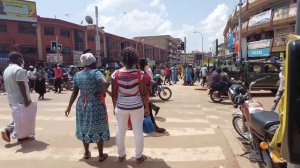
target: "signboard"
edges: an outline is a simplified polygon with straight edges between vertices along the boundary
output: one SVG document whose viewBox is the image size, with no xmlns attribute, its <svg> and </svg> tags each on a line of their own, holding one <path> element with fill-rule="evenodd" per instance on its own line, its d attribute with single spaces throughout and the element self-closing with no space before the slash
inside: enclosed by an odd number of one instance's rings
<svg viewBox="0 0 300 168">
<path fill-rule="evenodd" d="M 291 7 L 287 6 L 283 6 L 283 7 L 278 8 L 274 10 L 274 12 L 273 21 L 280 20 L 286 18 L 290 17 L 289 16 L 289 8 Z"/>
<path fill-rule="evenodd" d="M 263 40 L 251 42 L 248 42 L 248 49 L 254 49 L 265 48 L 269 48 L 271 44 L 271 39 L 267 39 Z"/>
<path fill-rule="evenodd" d="M 295 4 L 290 4 L 289 13 L 289 17 L 291 17 L 296 16 L 297 12 L 297 3 L 293 3 Z"/>
<path fill-rule="evenodd" d="M 268 10 L 268 11 L 263 12 L 254 16 L 251 19 L 250 17 L 249 24 L 248 26 L 251 27 L 266 23 L 269 23 L 271 20 L 272 10 Z"/>
<path fill-rule="evenodd" d="M 275 47 L 286 46 L 286 45 L 288 41 L 288 36 L 289 34 L 293 34 L 295 31 L 295 25 L 288 25 L 290 26 L 279 27 L 274 29 L 274 36 L 273 47 Z"/>
<path fill-rule="evenodd" d="M 47 62 L 50 63 L 62 63 L 63 62 L 63 58 L 62 54 L 58 53 L 59 54 L 47 54 Z"/>
<path fill-rule="evenodd" d="M 268 57 L 270 54 L 270 48 L 261 48 L 263 49 L 258 49 L 248 50 L 248 57 Z"/>
<path fill-rule="evenodd" d="M 25 1 L 21 0 L 0 0 L 0 19 L 13 20 L 18 21 L 37 22 L 36 3 L 34 2 Z"/>
<path fill-rule="evenodd" d="M 248 0 L 249 5 L 250 4 L 258 0 Z"/>
</svg>

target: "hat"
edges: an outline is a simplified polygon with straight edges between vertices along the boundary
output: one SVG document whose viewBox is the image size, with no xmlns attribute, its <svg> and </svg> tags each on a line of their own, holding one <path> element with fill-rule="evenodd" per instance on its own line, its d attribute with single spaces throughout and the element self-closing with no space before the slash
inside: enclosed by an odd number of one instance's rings
<svg viewBox="0 0 300 168">
<path fill-rule="evenodd" d="M 92 53 L 84 53 L 86 54 L 82 54 L 80 58 L 81 63 L 85 66 L 88 66 L 94 63 L 95 61 L 96 63 L 96 58 L 94 57 Z"/>
</svg>

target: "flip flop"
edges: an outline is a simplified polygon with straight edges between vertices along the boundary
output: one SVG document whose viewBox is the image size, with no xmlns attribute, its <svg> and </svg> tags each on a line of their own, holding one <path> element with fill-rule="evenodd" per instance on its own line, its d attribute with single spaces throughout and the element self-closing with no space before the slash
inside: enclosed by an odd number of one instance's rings
<svg viewBox="0 0 300 168">
<path fill-rule="evenodd" d="M 100 154 L 99 158 L 99 162 L 103 162 L 104 161 L 108 158 L 108 154 L 104 153 L 103 152 L 102 157 Z"/>
<path fill-rule="evenodd" d="M 126 155 L 122 156 L 124 157 L 119 157 L 118 161 L 119 159 L 119 162 L 123 162 L 126 158 Z"/>
<path fill-rule="evenodd" d="M 87 160 L 88 159 L 91 157 L 91 152 L 89 150 L 87 154 L 86 152 L 83 157 L 83 158 Z"/>
<path fill-rule="evenodd" d="M 136 159 L 136 163 L 139 164 L 140 164 L 146 160 L 148 158 L 144 155 L 142 155 L 142 157 Z"/>
</svg>

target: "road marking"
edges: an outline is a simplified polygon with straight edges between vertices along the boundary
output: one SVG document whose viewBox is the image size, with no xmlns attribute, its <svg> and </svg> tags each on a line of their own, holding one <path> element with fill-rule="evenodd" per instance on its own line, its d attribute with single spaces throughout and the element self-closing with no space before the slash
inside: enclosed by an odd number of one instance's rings
<svg viewBox="0 0 300 168">
<path fill-rule="evenodd" d="M 200 161 L 212 161 L 225 160 L 226 158 L 221 147 L 219 146 L 213 146 L 215 147 L 192 148 L 144 148 L 144 154 L 150 157 L 147 161 L 154 161 L 159 158 L 160 158 L 167 162 L 171 162 Z M 20 145 L 16 146 L 11 148 L 7 148 L 0 151 L 0 160 L 4 161 L 23 160 L 48 160 L 52 159 L 56 160 L 60 160 L 77 161 L 81 159 L 83 154 L 83 148 L 48 148 L 45 145 L 45 150 L 27 153 L 27 152 L 23 153 Z M 117 157 L 117 147 L 112 147 L 110 148 L 105 148 L 104 151 L 110 155 L 108 156 L 113 156 Z M 132 158 L 129 160 L 133 161 L 135 154 L 134 155 L 135 148 L 127 148 L 127 158 Z M 98 154 L 96 150 L 92 150 L 92 156 L 97 156 Z M 32 143 L 32 146 L 34 146 L 34 141 L 27 143 Z"/>
<path fill-rule="evenodd" d="M 214 115 L 208 115 L 207 118 L 210 119 L 219 119 L 219 117 Z"/>
</svg>

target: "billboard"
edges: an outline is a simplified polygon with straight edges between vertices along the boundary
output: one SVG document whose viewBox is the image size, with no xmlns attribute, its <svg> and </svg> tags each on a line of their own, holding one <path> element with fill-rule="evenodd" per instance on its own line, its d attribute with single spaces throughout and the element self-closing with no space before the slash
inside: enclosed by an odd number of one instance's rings
<svg viewBox="0 0 300 168">
<path fill-rule="evenodd" d="M 0 0 L 0 19 L 13 20 L 18 21 L 37 22 L 36 3 L 34 2 L 19 0 Z"/>
</svg>

